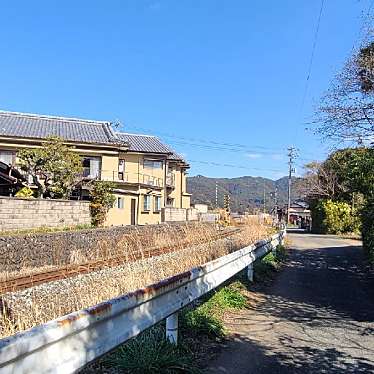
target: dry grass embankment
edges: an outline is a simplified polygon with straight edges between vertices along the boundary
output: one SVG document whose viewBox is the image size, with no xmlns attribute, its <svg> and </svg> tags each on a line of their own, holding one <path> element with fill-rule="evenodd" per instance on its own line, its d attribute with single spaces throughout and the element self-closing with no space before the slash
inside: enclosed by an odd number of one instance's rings
<svg viewBox="0 0 374 374">
<path fill-rule="evenodd" d="M 1 330 L 0 336 L 5 337 L 48 321 L 77 310 L 82 309 L 161 280 L 165 278 L 190 269 L 236 250 L 267 236 L 269 232 L 267 228 L 253 221 L 242 227 L 242 231 L 227 239 L 214 240 L 215 234 L 212 227 L 195 225 L 195 229 L 181 235 L 173 230 L 165 231 L 159 238 L 163 245 L 183 246 L 188 239 L 191 243 L 191 247 L 157 257 L 149 258 L 115 267 L 75 277 L 41 285 L 19 292 L 2 295 L 3 312 L 0 321 Z M 127 252 L 130 257 L 132 251 L 146 248 L 144 242 L 140 242 L 134 235 L 133 240 L 134 246 L 126 244 Z M 155 244 L 157 238 L 153 238 L 148 243 Z M 208 241 L 210 236 L 212 240 Z"/>
<path fill-rule="evenodd" d="M 146 250 L 153 248 L 162 248 L 172 246 L 177 250 L 190 245 L 195 245 L 207 240 L 211 240 L 217 235 L 217 231 L 213 224 L 189 223 L 181 224 L 123 227 L 81 231 L 79 240 L 76 240 L 76 234 L 67 233 L 59 234 L 48 233 L 41 241 L 39 237 L 46 233 L 27 234 L 21 239 L 21 243 L 13 246 L 11 240 L 7 246 L 1 246 L 0 261 L 0 281 L 5 281 L 10 278 L 20 276 L 29 275 L 44 271 L 55 270 L 71 265 L 78 265 L 120 256 L 138 258 L 146 257 Z M 40 242 L 49 244 L 41 246 Z M 97 235 L 92 235 L 95 231 Z"/>
</svg>

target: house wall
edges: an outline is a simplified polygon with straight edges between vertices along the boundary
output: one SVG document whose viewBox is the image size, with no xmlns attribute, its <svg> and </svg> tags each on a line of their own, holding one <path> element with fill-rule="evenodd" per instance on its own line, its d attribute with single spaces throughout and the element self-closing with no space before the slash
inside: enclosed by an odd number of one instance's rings
<svg viewBox="0 0 374 374">
<path fill-rule="evenodd" d="M 19 230 L 46 227 L 61 227 L 83 225 L 87 225 L 91 223 L 89 207 L 89 202 L 83 201 L 61 200 L 39 199 L 28 199 L 8 197 L 0 197 L 0 231 Z"/>
<path fill-rule="evenodd" d="M 187 209 L 189 209 L 191 206 L 191 202 L 190 204 L 191 199 L 191 195 L 186 193 L 185 193 L 183 194 L 182 195 L 182 208 Z"/>
<path fill-rule="evenodd" d="M 180 208 L 182 207 L 181 196 L 182 187 L 181 182 L 181 169 L 179 166 L 175 166 L 173 172 L 175 183 L 174 187 L 170 193 L 169 192 L 169 197 L 174 199 L 174 208 Z"/>
<path fill-rule="evenodd" d="M 163 198 L 164 194 L 163 190 L 161 191 L 153 191 L 149 193 L 149 189 L 143 188 L 142 187 L 140 196 L 139 217 L 138 223 L 141 225 L 148 224 L 154 224 L 161 223 L 162 221 L 161 211 L 157 212 L 155 210 L 155 196 L 159 196 L 161 199 L 161 210 L 164 206 Z M 151 198 L 151 203 L 150 210 L 147 212 L 143 210 L 144 196 L 148 194 Z"/>
<path fill-rule="evenodd" d="M 118 179 L 118 165 L 119 159 L 118 154 L 116 155 L 107 155 L 103 154 L 101 158 L 101 178 L 102 180 L 111 181 L 117 181 Z"/>
</svg>

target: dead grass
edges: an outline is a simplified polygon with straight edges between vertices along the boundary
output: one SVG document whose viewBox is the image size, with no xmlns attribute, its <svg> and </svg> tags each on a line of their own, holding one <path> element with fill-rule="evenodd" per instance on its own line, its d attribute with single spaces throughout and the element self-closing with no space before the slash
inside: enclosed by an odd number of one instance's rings
<svg viewBox="0 0 374 374">
<path fill-rule="evenodd" d="M 187 242 L 190 246 L 181 250 L 154 258 L 145 258 L 139 261 L 127 263 L 114 268 L 110 268 L 56 282 L 49 283 L 16 293 L 3 294 L 1 301 L 3 311 L 0 321 L 1 331 L 0 336 L 5 337 L 48 321 L 77 310 L 85 308 L 159 281 L 167 277 L 183 272 L 234 251 L 267 236 L 268 232 L 266 227 L 253 222 L 244 226 L 241 232 L 234 235 L 228 239 L 214 240 L 216 233 L 215 229 L 210 226 L 196 224 L 193 229 L 185 227 L 165 227 L 165 230 L 147 238 L 142 235 L 134 235 L 119 238 L 115 252 L 105 247 L 105 243 L 99 243 L 98 248 L 102 245 L 108 250 L 105 255 L 109 256 L 121 252 L 130 257 L 134 255 L 134 251 L 144 250 L 149 246 L 162 246 L 173 245 L 176 249 L 184 247 Z M 82 260 L 81 254 L 72 252 L 72 260 Z M 100 254 L 105 253 L 100 249 Z"/>
<path fill-rule="evenodd" d="M 192 222 L 187 224 L 158 225 L 133 227 L 122 230 L 101 229 L 97 231 L 97 235 L 92 235 L 93 230 L 82 232 L 80 240 L 73 240 L 77 237 L 66 233 L 59 235 L 48 233 L 48 245 L 40 249 L 38 236 L 24 236 L 22 245 L 5 247 L 0 256 L 0 282 L 13 277 L 33 274 L 45 270 L 50 270 L 72 264 L 81 264 L 93 261 L 106 259 L 118 256 L 129 256 L 138 254 L 143 255 L 146 249 L 174 246 L 176 250 L 189 245 L 194 245 L 213 238 L 218 234 L 214 225 L 196 223 Z"/>
</svg>

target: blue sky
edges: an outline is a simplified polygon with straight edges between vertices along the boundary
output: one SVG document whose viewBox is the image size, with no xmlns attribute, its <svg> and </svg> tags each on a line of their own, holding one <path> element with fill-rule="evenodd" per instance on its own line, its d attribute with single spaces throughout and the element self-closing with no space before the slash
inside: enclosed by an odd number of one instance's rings
<svg viewBox="0 0 374 374">
<path fill-rule="evenodd" d="M 360 37 L 362 22 L 372 0 L 325 0 L 316 50 L 305 103 L 301 106 L 320 4 L 320 0 L 246 1 L 232 0 L 179 1 L 153 0 L 113 1 L 1 1 L 0 109 L 69 116 L 122 122 L 124 131 L 157 134 L 191 162 L 191 175 L 201 174 L 218 177 L 257 175 L 275 178 L 285 175 L 287 171 L 286 148 L 291 144 L 301 149 L 298 164 L 323 157 L 328 148 L 312 132 L 304 130 L 322 93 L 342 66 Z"/>
</svg>

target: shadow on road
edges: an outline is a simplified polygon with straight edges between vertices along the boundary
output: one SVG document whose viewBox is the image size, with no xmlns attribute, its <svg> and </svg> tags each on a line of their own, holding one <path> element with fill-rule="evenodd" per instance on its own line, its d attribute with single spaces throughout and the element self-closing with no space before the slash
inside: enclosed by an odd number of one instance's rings
<svg viewBox="0 0 374 374">
<path fill-rule="evenodd" d="M 244 353 L 241 357 L 244 362 L 233 361 L 230 366 L 222 365 L 217 365 L 209 372 L 230 374 L 245 373 L 305 373 L 353 373 L 374 373 L 374 363 L 372 360 L 349 354 L 340 351 L 335 348 L 320 348 L 310 347 L 307 340 L 302 344 L 295 347 L 293 339 L 285 337 L 283 343 L 284 353 L 280 352 L 273 354 L 269 351 L 269 347 L 263 346 L 247 337 L 239 336 L 234 338 L 230 345 L 231 350 L 235 350 Z M 246 366 L 248 371 L 242 371 L 241 368 Z"/>
<path fill-rule="evenodd" d="M 241 352 L 232 357 L 233 362 L 231 366 L 225 364 L 225 357 L 218 359 L 212 372 L 223 373 L 288 373 L 292 372 L 303 373 L 369 373 L 374 372 L 374 277 L 364 265 L 361 247 L 345 246 L 327 247 L 314 249 L 292 250 L 289 261 L 272 286 L 262 288 L 257 294 L 263 300 L 242 313 L 238 312 L 231 316 L 229 324 L 230 330 L 236 333 L 228 344 L 228 352 Z"/>
</svg>

